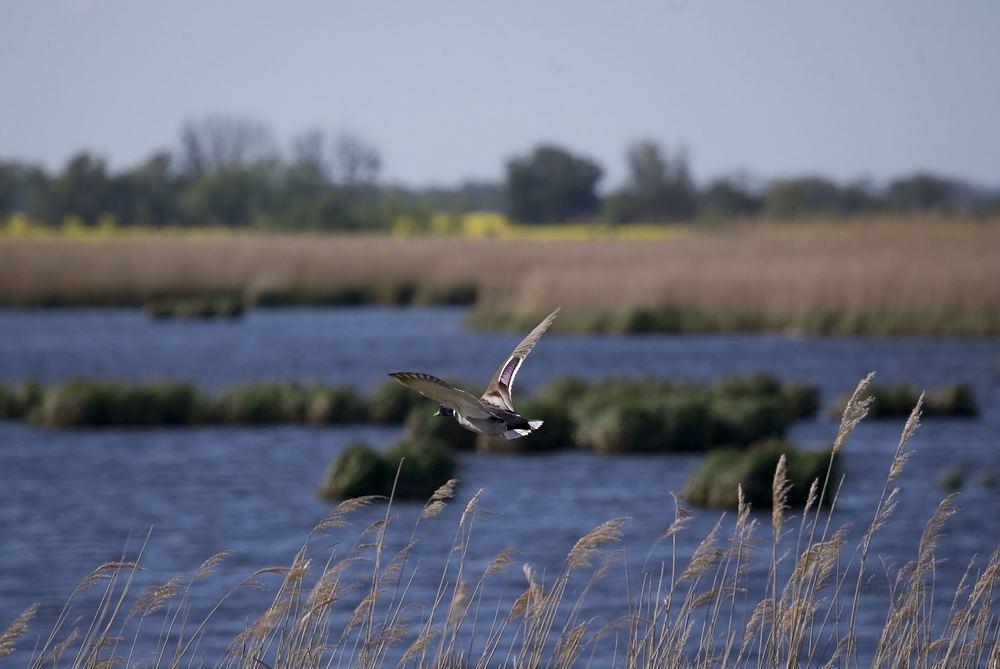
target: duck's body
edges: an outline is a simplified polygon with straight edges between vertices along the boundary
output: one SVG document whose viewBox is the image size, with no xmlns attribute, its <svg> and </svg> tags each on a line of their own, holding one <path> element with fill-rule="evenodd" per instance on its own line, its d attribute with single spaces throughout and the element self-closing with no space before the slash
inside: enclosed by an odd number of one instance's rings
<svg viewBox="0 0 1000 669">
<path fill-rule="evenodd" d="M 480 401 L 478 410 L 469 411 L 471 415 L 467 415 L 458 409 L 442 404 L 436 415 L 454 417 L 462 426 L 471 431 L 489 436 L 504 436 L 511 439 L 523 436 L 540 427 L 544 421 L 527 419 L 515 412 L 485 405 Z"/>
<path fill-rule="evenodd" d="M 528 334 L 498 369 L 483 395 L 478 398 L 463 390 L 456 388 L 436 377 L 424 373 L 400 372 L 389 374 L 395 379 L 425 396 L 439 402 L 440 408 L 436 415 L 454 417 L 462 426 L 471 431 L 490 436 L 503 436 L 508 439 L 514 439 L 529 434 L 540 427 L 544 421 L 524 418 L 514 410 L 511 394 L 514 379 L 522 363 L 537 342 L 554 320 L 558 312 L 558 308 Z"/>
</svg>

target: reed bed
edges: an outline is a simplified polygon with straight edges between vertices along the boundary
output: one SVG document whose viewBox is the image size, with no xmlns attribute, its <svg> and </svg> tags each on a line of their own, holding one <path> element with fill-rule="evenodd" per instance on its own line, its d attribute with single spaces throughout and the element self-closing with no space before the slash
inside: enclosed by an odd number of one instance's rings
<svg viewBox="0 0 1000 669">
<path fill-rule="evenodd" d="M 429 601 L 412 602 L 409 587 L 415 570 L 423 567 L 412 558 L 415 542 L 428 533 L 447 531 L 434 523 L 455 495 L 455 480 L 435 491 L 409 530 L 410 540 L 396 550 L 387 538 L 396 519 L 392 499 L 363 530 L 351 529 L 352 518 L 378 500 L 368 497 L 343 502 L 322 519 L 288 565 L 261 569 L 235 584 L 217 608 L 203 616 L 190 616 L 189 592 L 220 567 L 227 554 L 212 556 L 195 572 L 140 591 L 135 582 L 143 558 L 102 564 L 82 583 L 26 663 L 30 667 L 176 667 L 203 666 L 282 669 L 333 667 L 827 667 L 991 667 L 1000 664 L 1000 621 L 996 606 L 1000 550 L 970 561 L 964 577 L 950 592 L 951 606 L 940 607 L 942 583 L 935 581 L 935 550 L 956 508 L 955 496 L 945 497 L 927 522 L 911 561 L 890 572 L 890 588 L 869 590 L 870 579 L 883 569 L 873 565 L 872 542 L 893 516 L 909 454 L 908 442 L 919 426 L 920 402 L 913 408 L 886 471 L 886 480 L 866 526 L 855 528 L 836 525 L 838 483 L 831 464 L 867 411 L 864 389 L 870 377 L 862 381 L 842 415 L 825 476 L 813 481 L 803 513 L 795 519 L 785 512 L 789 489 L 784 460 L 780 460 L 771 484 L 772 510 L 766 517 L 753 513 L 740 489 L 732 523 L 717 523 L 688 558 L 677 555 L 677 536 L 687 531 L 691 516 L 680 500 L 658 543 L 670 549 L 664 561 L 627 559 L 619 547 L 629 525 L 622 517 L 600 523 L 574 543 L 557 573 L 542 574 L 525 563 L 518 595 L 497 600 L 489 584 L 512 569 L 517 552 L 506 548 L 491 558 L 477 554 L 475 528 L 482 514 L 483 490 L 474 494 L 457 517 L 452 548 L 445 556 L 436 592 Z M 203 658 L 197 650 L 207 631 L 219 623 L 229 597 L 268 578 L 280 581 L 272 597 L 219 657 Z M 623 617 L 606 625 L 587 616 L 586 600 L 612 569 L 629 572 L 629 587 L 619 592 Z M 9 654 L 31 629 L 32 605 L 0 635 L 0 655 Z M 879 635 L 858 637 L 862 606 L 871 607 L 875 597 L 884 616 Z M 142 627 L 159 629 L 151 649 L 133 643 Z M 95 606 L 80 611 L 74 606 L 88 588 L 100 592 Z M 751 564 L 766 564 L 765 577 L 751 580 Z"/>
<path fill-rule="evenodd" d="M 432 416 L 433 403 L 390 379 L 365 394 L 350 385 L 304 384 L 292 381 L 256 382 L 208 393 L 181 381 L 128 382 L 113 380 L 74 379 L 47 387 L 32 381 L 9 387 L 0 383 L 0 418 L 19 418 L 48 427 L 306 423 L 310 424 L 383 423 L 406 423 L 411 437 L 442 440 L 458 450 L 479 447 L 484 451 L 497 447 L 498 440 L 478 440 L 455 421 Z M 607 453 L 640 451 L 696 450 L 715 445 L 745 445 L 766 437 L 782 435 L 793 421 L 815 415 L 820 397 L 816 387 L 796 382 L 782 382 L 765 373 L 726 378 L 708 387 L 665 379 L 611 377 L 593 381 L 571 378 L 556 379 L 519 405 L 526 416 L 547 421 L 546 430 L 520 440 L 527 451 L 564 448 L 576 445 Z"/>
<path fill-rule="evenodd" d="M 546 240 L 473 238 L 448 236 L 387 237 L 368 235 L 276 235 L 247 233 L 189 238 L 170 236 L 99 241 L 0 239 L 0 304 L 139 304 L 159 296 L 236 293 L 252 303 L 476 303 L 477 322 L 488 327 L 517 327 L 561 303 L 565 309 L 555 328 L 600 331 L 793 330 L 819 333 L 992 335 L 1000 332 L 1000 225 L 991 220 L 904 218 L 789 224 L 752 224 L 706 229 L 661 238 L 633 239 L 608 235 L 593 239 Z"/>
</svg>

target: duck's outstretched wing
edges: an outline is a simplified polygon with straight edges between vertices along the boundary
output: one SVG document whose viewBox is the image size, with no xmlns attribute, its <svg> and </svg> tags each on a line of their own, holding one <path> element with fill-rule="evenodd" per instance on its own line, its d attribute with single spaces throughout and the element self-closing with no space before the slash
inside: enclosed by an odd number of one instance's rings
<svg viewBox="0 0 1000 669">
<path fill-rule="evenodd" d="M 388 374 L 402 384 L 426 397 L 455 409 L 467 418 L 480 419 L 488 418 L 491 414 L 485 409 L 477 398 L 465 391 L 454 387 L 442 380 L 429 374 L 410 372 L 397 372 Z"/>
<path fill-rule="evenodd" d="M 500 366 L 481 397 L 481 401 L 489 405 L 510 411 L 514 411 L 511 394 L 514 380 L 521 365 L 538 341 L 555 319 L 561 308 L 558 307 L 550 314 L 527 335 Z"/>
</svg>

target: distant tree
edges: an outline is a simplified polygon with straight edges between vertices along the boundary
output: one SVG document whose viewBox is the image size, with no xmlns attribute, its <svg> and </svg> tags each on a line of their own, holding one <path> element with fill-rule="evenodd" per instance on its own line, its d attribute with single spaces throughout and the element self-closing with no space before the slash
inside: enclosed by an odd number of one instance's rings
<svg viewBox="0 0 1000 669">
<path fill-rule="evenodd" d="M 878 208 L 878 195 L 876 189 L 871 183 L 862 180 L 849 183 L 841 187 L 839 195 L 841 213 L 851 215 L 874 210 Z"/>
<path fill-rule="evenodd" d="M 632 144 L 627 150 L 626 159 L 629 171 L 629 177 L 625 187 L 612 197 L 608 207 L 611 218 L 617 222 L 640 221 L 672 221 L 690 219 L 697 207 L 697 193 L 688 169 L 686 152 L 682 149 L 672 159 L 656 141 L 644 140 Z"/>
<path fill-rule="evenodd" d="M 332 181 L 332 168 L 329 161 L 327 136 L 321 128 L 311 128 L 293 137 L 291 144 L 291 152 L 292 158 L 291 169 L 301 173 L 304 177 L 317 181 Z"/>
<path fill-rule="evenodd" d="M 271 131 L 264 123 L 250 118 L 222 115 L 212 115 L 197 119 L 189 119 L 183 123 L 180 133 L 180 162 L 184 174 L 191 178 L 197 178 L 218 170 L 229 168 L 245 168 L 274 159 L 276 152 L 276 145 Z"/>
<path fill-rule="evenodd" d="M 41 209 L 42 218 L 54 224 L 59 224 L 65 217 L 74 216 L 81 218 L 85 223 L 94 224 L 102 214 L 113 212 L 118 203 L 113 201 L 111 183 L 104 160 L 87 152 L 79 152 L 70 158 L 60 174 L 48 181 Z"/>
<path fill-rule="evenodd" d="M 505 189 L 501 183 L 488 181 L 466 181 L 457 188 L 457 203 L 456 210 L 465 212 L 472 211 L 504 211 L 507 206 Z"/>
<path fill-rule="evenodd" d="M 274 218 L 279 226 L 309 229 L 356 229 L 381 226 L 374 211 L 378 193 L 376 183 L 381 164 L 381 158 L 377 148 L 356 134 L 346 131 L 333 135 L 315 127 L 294 137 L 291 147 L 292 159 L 283 176 Z"/>
<path fill-rule="evenodd" d="M 887 205 L 893 209 L 908 211 L 946 210 L 956 208 L 960 203 L 960 186 L 955 180 L 924 172 L 920 172 L 908 176 L 896 179 L 890 183 L 886 190 L 885 197 Z"/>
<path fill-rule="evenodd" d="M 44 202 L 45 192 L 48 187 L 48 177 L 42 169 L 36 166 L 16 161 L 0 162 L 0 216 L 18 212 L 37 215 L 40 205 Z"/>
<path fill-rule="evenodd" d="M 117 220 L 124 225 L 135 224 L 158 226 L 179 222 L 179 201 L 182 190 L 182 182 L 174 167 L 174 161 L 166 150 L 155 153 L 137 166 L 121 174 L 113 180 L 113 189 L 117 194 L 116 200 L 120 204 L 115 212 Z"/>
<path fill-rule="evenodd" d="M 840 189 L 832 180 L 817 176 L 807 176 L 772 182 L 767 189 L 765 196 L 765 214 L 777 218 L 790 218 L 800 216 L 841 214 L 843 209 Z"/>
<path fill-rule="evenodd" d="M 373 186 L 377 180 L 382 164 L 380 153 L 376 147 L 355 133 L 348 131 L 343 131 L 336 136 L 333 144 L 334 166 L 334 176 L 339 183 L 350 188 L 364 188 Z"/>
<path fill-rule="evenodd" d="M 270 166 L 263 164 L 251 167 L 232 166 L 218 169 L 192 182 L 183 193 L 181 205 L 186 222 L 203 225 L 246 226 L 268 224 L 274 200 L 274 175 Z"/>
<path fill-rule="evenodd" d="M 475 211 L 491 211 L 498 212 L 505 211 L 507 207 L 506 194 L 503 184 L 484 181 L 466 181 L 457 186 L 436 186 L 420 189 L 407 188 L 399 186 L 392 187 L 393 194 L 402 201 L 411 203 L 435 212 L 460 213 Z"/>
<path fill-rule="evenodd" d="M 599 210 L 596 186 L 602 175 L 602 170 L 598 164 L 584 157 L 576 156 L 561 148 L 553 145 L 540 145 L 529 154 L 511 159 L 506 165 L 506 188 L 509 212 L 513 219 L 526 223 L 559 222 L 591 216 Z"/>
<path fill-rule="evenodd" d="M 754 192 L 745 176 L 734 175 L 718 178 L 710 182 L 701 195 L 700 202 L 701 216 L 708 219 L 721 219 L 750 217 L 758 214 L 763 207 L 763 201 L 760 195 Z"/>
</svg>

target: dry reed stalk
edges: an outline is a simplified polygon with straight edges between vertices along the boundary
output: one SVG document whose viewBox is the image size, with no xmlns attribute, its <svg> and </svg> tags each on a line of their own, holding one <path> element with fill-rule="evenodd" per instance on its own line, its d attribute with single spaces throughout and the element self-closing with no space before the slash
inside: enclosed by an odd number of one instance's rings
<svg viewBox="0 0 1000 669">
<path fill-rule="evenodd" d="M 28 626 L 32 618 L 36 615 L 38 608 L 38 603 L 30 605 L 20 614 L 11 623 L 0 635 L 0 658 L 10 655 L 15 650 L 15 642 L 27 632 Z"/>
</svg>

